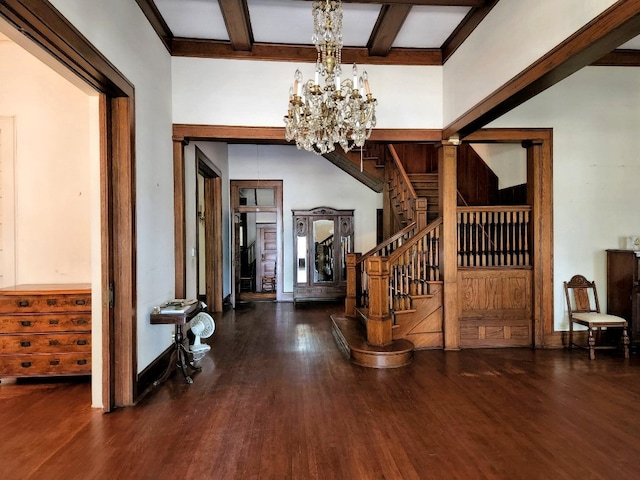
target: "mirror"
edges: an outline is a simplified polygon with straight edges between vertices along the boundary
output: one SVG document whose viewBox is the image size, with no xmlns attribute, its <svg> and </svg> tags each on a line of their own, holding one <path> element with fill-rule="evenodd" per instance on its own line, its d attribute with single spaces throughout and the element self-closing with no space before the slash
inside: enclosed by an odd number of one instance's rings
<svg viewBox="0 0 640 480">
<path fill-rule="evenodd" d="M 306 236 L 299 236 L 297 244 L 296 279 L 297 283 L 307 283 L 306 257 L 307 259 L 307 240 Z"/>
<path fill-rule="evenodd" d="M 314 282 L 332 282 L 334 278 L 334 264 L 333 253 L 334 249 L 333 245 L 334 237 L 334 221 L 327 219 L 313 220 L 313 235 L 315 255 L 314 278 Z"/>
</svg>

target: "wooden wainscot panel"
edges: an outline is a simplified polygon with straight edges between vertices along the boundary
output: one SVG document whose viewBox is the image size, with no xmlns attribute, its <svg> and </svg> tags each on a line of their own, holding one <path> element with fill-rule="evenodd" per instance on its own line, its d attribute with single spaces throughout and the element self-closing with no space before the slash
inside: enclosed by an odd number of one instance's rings
<svg viewBox="0 0 640 480">
<path fill-rule="evenodd" d="M 485 347 L 531 346 L 532 342 L 532 270 L 528 268 L 506 269 L 501 268 L 475 269 L 459 269 L 458 274 L 459 295 L 458 306 L 460 329 L 460 346 L 468 348 Z"/>
</svg>

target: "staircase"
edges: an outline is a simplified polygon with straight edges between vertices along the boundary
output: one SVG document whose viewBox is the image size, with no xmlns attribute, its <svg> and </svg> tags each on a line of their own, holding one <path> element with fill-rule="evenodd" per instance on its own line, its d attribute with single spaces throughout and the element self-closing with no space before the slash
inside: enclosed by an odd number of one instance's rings
<svg viewBox="0 0 640 480">
<path fill-rule="evenodd" d="M 438 174 L 415 174 L 407 175 L 394 149 L 390 147 L 390 155 L 385 162 L 385 176 L 389 199 L 396 222 L 402 228 L 387 240 L 364 255 L 349 254 L 347 260 L 347 294 L 345 314 L 332 316 L 334 336 L 342 352 L 356 364 L 377 368 L 393 368 L 408 364 L 416 348 L 441 348 L 443 343 L 442 320 L 442 285 L 439 267 L 439 240 L 442 221 L 438 218 Z"/>
</svg>

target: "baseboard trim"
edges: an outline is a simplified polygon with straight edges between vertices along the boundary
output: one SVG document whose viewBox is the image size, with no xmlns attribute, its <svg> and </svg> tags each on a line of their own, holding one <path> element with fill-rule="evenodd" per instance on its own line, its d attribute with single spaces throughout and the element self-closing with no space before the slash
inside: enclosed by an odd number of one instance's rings
<svg viewBox="0 0 640 480">
<path fill-rule="evenodd" d="M 169 364 L 170 359 L 174 349 L 174 345 L 172 344 L 164 351 L 141 372 L 138 374 L 136 404 L 153 389 L 154 382 L 159 379 L 166 370 Z"/>
</svg>

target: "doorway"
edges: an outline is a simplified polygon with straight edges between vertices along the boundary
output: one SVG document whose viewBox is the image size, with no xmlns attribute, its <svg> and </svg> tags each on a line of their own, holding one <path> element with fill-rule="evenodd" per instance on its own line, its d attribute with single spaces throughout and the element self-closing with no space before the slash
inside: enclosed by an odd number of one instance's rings
<svg viewBox="0 0 640 480">
<path fill-rule="evenodd" d="M 282 180 L 262 181 L 244 180 L 242 181 L 231 181 L 231 194 L 233 214 L 232 265 L 232 306 L 237 302 L 266 301 L 280 301 L 282 286 Z"/>
<path fill-rule="evenodd" d="M 200 149 L 196 147 L 197 176 L 196 183 L 196 226 L 196 278 L 197 284 L 196 289 L 198 299 L 204 301 L 211 311 L 220 312 L 223 308 L 223 292 L 222 247 L 222 197 L 221 172 L 215 165 Z"/>
</svg>

